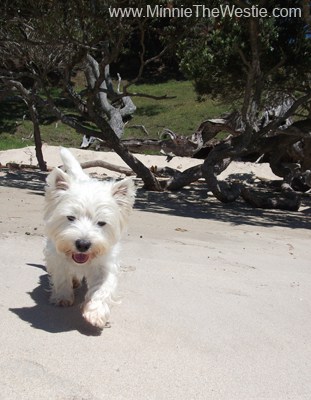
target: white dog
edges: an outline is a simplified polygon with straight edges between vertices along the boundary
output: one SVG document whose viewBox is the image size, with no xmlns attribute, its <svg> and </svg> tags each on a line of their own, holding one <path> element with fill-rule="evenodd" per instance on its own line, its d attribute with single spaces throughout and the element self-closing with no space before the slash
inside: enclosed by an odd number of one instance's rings
<svg viewBox="0 0 311 400">
<path fill-rule="evenodd" d="M 61 148 L 61 157 L 64 164 L 65 172 L 57 167 L 47 177 L 45 218 L 47 240 L 45 250 L 46 263 L 51 282 L 51 303 L 61 306 L 71 306 L 74 301 L 74 289 L 82 279 L 86 279 L 88 289 L 83 307 L 83 317 L 91 324 L 102 329 L 108 321 L 110 313 L 110 306 L 117 283 L 117 276 L 119 268 L 118 254 L 121 235 L 125 228 L 134 203 L 135 189 L 132 179 L 126 179 L 119 181 L 100 182 L 89 177 L 82 169 L 79 163 L 67 149 Z"/>
</svg>

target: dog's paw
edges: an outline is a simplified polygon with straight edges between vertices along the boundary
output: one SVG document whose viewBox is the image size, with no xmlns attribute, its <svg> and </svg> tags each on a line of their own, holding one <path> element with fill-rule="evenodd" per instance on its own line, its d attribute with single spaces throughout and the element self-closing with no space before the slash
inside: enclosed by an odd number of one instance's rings
<svg viewBox="0 0 311 400">
<path fill-rule="evenodd" d="M 73 289 L 76 289 L 80 287 L 81 285 L 81 283 L 79 279 L 75 277 L 73 277 L 72 282 Z"/>
<path fill-rule="evenodd" d="M 109 324 L 108 321 L 110 315 L 110 311 L 108 306 L 107 304 L 100 301 L 90 301 L 86 303 L 85 304 L 83 308 L 83 317 L 92 325 L 101 329 L 102 329 Z"/>
<path fill-rule="evenodd" d="M 50 303 L 56 306 L 63 307 L 68 307 L 72 306 L 74 302 L 74 298 L 73 296 L 69 298 L 59 298 L 61 297 L 56 298 L 52 296 L 50 299 Z"/>
<path fill-rule="evenodd" d="M 74 301 L 73 299 L 63 299 L 59 300 L 56 304 L 57 306 L 64 307 L 69 307 L 73 305 Z"/>
</svg>

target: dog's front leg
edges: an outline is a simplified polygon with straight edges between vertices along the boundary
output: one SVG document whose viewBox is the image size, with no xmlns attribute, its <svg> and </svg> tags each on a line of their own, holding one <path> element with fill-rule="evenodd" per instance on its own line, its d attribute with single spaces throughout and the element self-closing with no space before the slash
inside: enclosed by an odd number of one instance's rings
<svg viewBox="0 0 311 400">
<path fill-rule="evenodd" d="M 50 276 L 51 291 L 50 302 L 53 304 L 60 306 L 65 307 L 73 305 L 74 301 L 74 297 L 72 277 L 59 263 L 56 263 L 54 259 L 50 260 L 47 257 L 47 270 Z"/>
<path fill-rule="evenodd" d="M 88 290 L 86 296 L 86 300 L 83 307 L 83 317 L 91 324 L 101 329 L 103 329 L 108 321 L 109 320 L 110 312 L 109 304 L 112 302 L 112 297 L 116 287 L 117 283 L 117 279 L 115 274 L 110 272 L 106 272 L 105 274 L 99 274 L 102 276 L 95 274 L 87 278 Z"/>
</svg>

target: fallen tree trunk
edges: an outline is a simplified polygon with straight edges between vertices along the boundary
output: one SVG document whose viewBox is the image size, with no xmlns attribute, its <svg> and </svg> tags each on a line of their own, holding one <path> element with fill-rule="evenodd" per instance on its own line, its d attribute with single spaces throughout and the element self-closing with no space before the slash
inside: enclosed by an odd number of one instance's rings
<svg viewBox="0 0 311 400">
<path fill-rule="evenodd" d="M 252 206 L 256 208 L 269 209 L 277 209 L 291 211 L 298 211 L 301 203 L 301 199 L 296 193 L 289 191 L 283 191 L 278 193 L 260 189 L 256 188 L 244 187 L 241 191 L 241 197 L 248 203 Z"/>
</svg>

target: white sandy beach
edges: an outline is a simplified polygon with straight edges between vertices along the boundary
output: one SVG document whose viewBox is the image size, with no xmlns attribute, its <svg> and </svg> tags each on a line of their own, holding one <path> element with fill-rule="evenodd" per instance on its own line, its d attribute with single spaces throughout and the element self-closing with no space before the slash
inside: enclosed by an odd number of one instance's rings
<svg viewBox="0 0 311 400">
<path fill-rule="evenodd" d="M 83 299 L 83 288 L 78 291 L 75 305 L 65 310 L 48 304 L 48 281 L 43 254 L 43 199 L 44 175 L 35 171 L 10 171 L 0 170 L 0 289 L 1 293 L 0 314 L 1 321 L 0 340 L 0 393 L 3 400 L 105 400 L 309 400 L 311 391 L 311 287 L 310 206 L 299 212 L 253 210 L 242 201 L 223 205 L 207 194 L 204 182 L 180 193 L 148 193 L 140 188 L 128 232 L 123 241 L 122 266 L 119 289 L 123 302 L 112 309 L 111 327 L 99 334 L 88 326 L 82 318 L 79 305 Z M 262 178 L 277 179 L 266 164 L 232 163 L 221 177 L 233 174 L 250 174 Z M 9 162 L 36 164 L 33 148 L 0 152 L 0 162 L 3 167 Z M 122 160 L 115 154 L 73 150 L 80 161 L 100 159 L 122 166 Z M 57 147 L 44 146 L 44 155 L 49 167 L 61 165 Z M 201 161 L 176 157 L 167 165 L 182 170 Z M 147 165 L 166 166 L 165 156 L 138 156 Z M 121 175 L 102 169 L 95 169 L 98 174 Z"/>
</svg>

